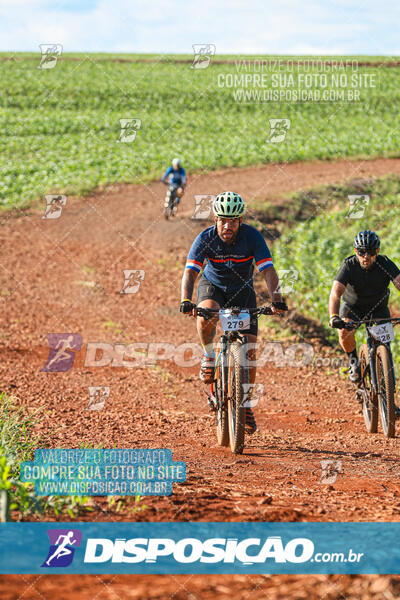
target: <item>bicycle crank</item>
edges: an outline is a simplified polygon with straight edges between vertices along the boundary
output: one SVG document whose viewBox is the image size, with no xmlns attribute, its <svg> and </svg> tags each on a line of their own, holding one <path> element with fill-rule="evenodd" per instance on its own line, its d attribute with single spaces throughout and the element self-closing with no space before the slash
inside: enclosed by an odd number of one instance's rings
<svg viewBox="0 0 400 600">
<path fill-rule="evenodd" d="M 216 412 L 217 410 L 217 400 L 213 394 L 208 394 L 207 400 L 209 408 L 210 408 L 211 412 Z"/>
</svg>

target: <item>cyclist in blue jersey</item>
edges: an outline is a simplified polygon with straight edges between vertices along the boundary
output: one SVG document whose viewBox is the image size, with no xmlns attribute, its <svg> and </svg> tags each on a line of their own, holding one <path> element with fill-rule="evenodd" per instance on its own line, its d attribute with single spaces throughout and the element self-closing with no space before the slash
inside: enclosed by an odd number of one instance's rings
<svg viewBox="0 0 400 600">
<path fill-rule="evenodd" d="M 184 193 L 184 189 L 186 185 L 186 176 L 185 169 L 181 165 L 179 157 L 172 160 L 172 166 L 168 167 L 165 172 L 161 180 L 164 183 L 168 183 L 172 185 L 176 188 L 176 204 L 180 204 L 180 200 Z"/>
<path fill-rule="evenodd" d="M 213 205 L 213 209 L 215 225 L 204 230 L 195 239 L 189 252 L 185 270 L 182 280 L 182 289 L 180 311 L 188 315 L 194 314 L 191 301 L 195 282 L 205 260 L 207 262 L 197 288 L 197 306 L 214 309 L 233 307 L 256 308 L 256 297 L 253 285 L 254 262 L 263 275 L 272 301 L 271 307 L 274 313 L 280 313 L 287 310 L 286 304 L 282 299 L 279 289 L 279 279 L 272 262 L 271 254 L 261 232 L 241 221 L 246 208 L 240 194 L 228 191 L 217 195 Z M 215 362 L 214 341 L 217 319 L 206 320 L 202 317 L 197 317 L 197 328 L 204 352 L 200 370 L 200 379 L 207 383 L 213 381 Z M 251 320 L 250 329 L 242 332 L 247 335 L 249 347 L 248 353 L 250 365 L 255 365 L 258 326 L 256 317 Z M 252 434 L 257 428 L 252 408 L 246 408 L 246 430 Z M 255 384 L 256 366 L 250 366 L 250 384 Z M 250 386 L 250 395 L 254 387 Z"/>
</svg>

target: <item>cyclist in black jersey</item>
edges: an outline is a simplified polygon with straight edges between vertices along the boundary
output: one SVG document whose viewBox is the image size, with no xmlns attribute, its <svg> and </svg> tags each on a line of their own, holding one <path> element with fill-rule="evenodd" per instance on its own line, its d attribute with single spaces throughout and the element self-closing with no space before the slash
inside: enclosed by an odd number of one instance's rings
<svg viewBox="0 0 400 600">
<path fill-rule="evenodd" d="M 382 319 L 391 317 L 388 307 L 389 287 L 391 280 L 396 288 L 400 290 L 400 270 L 394 262 L 384 255 L 380 255 L 380 240 L 376 233 L 370 230 L 365 230 L 358 233 L 354 241 L 355 254 L 344 260 L 334 280 L 331 291 L 329 301 L 330 326 L 339 329 L 339 340 L 340 344 L 349 357 L 349 377 L 351 381 L 357 383 L 360 379 L 361 373 L 357 353 L 354 331 L 345 329 L 345 323 L 371 318 Z M 340 306 L 340 300 L 343 295 L 343 302 Z"/>
</svg>

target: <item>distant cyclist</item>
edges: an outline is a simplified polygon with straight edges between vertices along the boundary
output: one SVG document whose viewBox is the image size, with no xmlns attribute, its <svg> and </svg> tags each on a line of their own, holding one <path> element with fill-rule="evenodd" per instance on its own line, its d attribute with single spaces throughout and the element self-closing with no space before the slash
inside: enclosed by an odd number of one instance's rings
<svg viewBox="0 0 400 600">
<path fill-rule="evenodd" d="M 215 225 L 206 229 L 196 237 L 189 252 L 185 270 L 182 280 L 182 290 L 180 312 L 193 315 L 192 297 L 195 281 L 206 259 L 207 262 L 197 288 L 197 306 L 214 309 L 233 307 L 256 308 L 256 297 L 253 285 L 254 261 L 265 279 L 272 302 L 272 309 L 275 314 L 288 310 L 279 291 L 279 279 L 273 266 L 270 252 L 262 235 L 258 230 L 242 222 L 245 207 L 242 197 L 236 193 L 228 191 L 218 195 L 213 204 L 213 209 Z M 207 383 L 212 382 L 214 377 L 215 355 L 213 343 L 216 331 L 217 319 L 206 320 L 202 317 L 197 317 L 197 328 L 204 351 L 200 372 L 200 379 Z M 258 329 L 257 318 L 253 318 L 249 330 L 244 331 L 249 341 L 249 359 L 254 366 L 256 358 L 255 347 Z M 246 408 L 246 430 L 252 434 L 257 428 L 252 409 Z M 250 384 L 254 384 L 257 370 L 253 365 L 250 369 Z"/>
<path fill-rule="evenodd" d="M 180 158 L 174 158 L 172 161 L 172 166 L 168 167 L 165 172 L 161 180 L 164 183 L 168 183 L 172 185 L 176 188 L 176 204 L 180 204 L 180 200 L 184 193 L 184 189 L 186 185 L 186 176 L 185 169 L 181 165 Z"/>
<path fill-rule="evenodd" d="M 329 301 L 330 326 L 339 329 L 339 340 L 340 344 L 349 357 L 349 377 L 351 381 L 356 383 L 360 381 L 361 373 L 357 352 L 354 331 L 346 329 L 346 322 L 357 321 L 372 318 L 381 319 L 390 318 L 390 313 L 388 307 L 389 292 L 388 287 L 392 280 L 396 288 L 400 290 L 400 268 L 385 255 L 379 255 L 380 247 L 380 240 L 376 233 L 369 230 L 365 230 L 358 233 L 354 241 L 355 254 L 344 260 L 335 278 L 331 291 Z M 343 302 L 340 307 L 340 300 L 343 295 Z"/>
</svg>

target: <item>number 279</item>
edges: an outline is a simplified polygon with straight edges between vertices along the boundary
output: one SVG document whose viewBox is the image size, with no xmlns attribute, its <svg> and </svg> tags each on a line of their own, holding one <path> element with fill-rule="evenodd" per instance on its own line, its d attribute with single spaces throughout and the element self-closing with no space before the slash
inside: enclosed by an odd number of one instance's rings
<svg viewBox="0 0 400 600">
<path fill-rule="evenodd" d="M 228 329 L 234 329 L 243 327 L 243 321 L 227 321 Z"/>
</svg>

